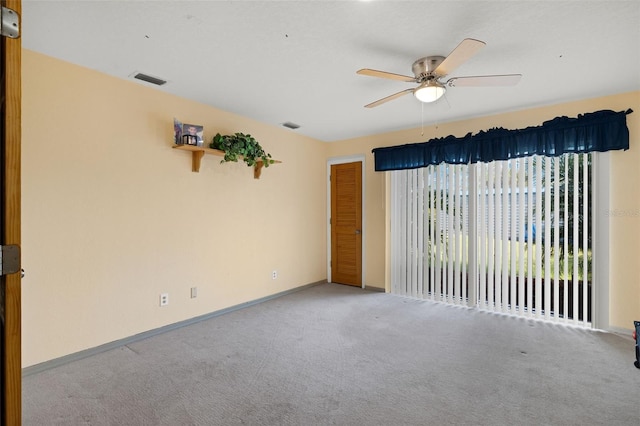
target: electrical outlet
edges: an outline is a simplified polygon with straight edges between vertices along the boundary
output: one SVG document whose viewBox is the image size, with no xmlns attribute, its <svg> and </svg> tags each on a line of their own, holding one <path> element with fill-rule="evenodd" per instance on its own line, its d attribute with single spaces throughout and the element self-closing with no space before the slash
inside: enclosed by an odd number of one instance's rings
<svg viewBox="0 0 640 426">
<path fill-rule="evenodd" d="M 273 270 L 272 273 L 272 278 L 273 280 L 277 279 L 278 275 L 278 271 L 277 270 Z"/>
<path fill-rule="evenodd" d="M 166 306 L 169 304 L 169 294 L 167 293 L 164 293 L 160 294 L 160 305 L 161 307 Z"/>
<path fill-rule="evenodd" d="M 191 287 L 190 292 L 190 296 L 192 299 L 197 297 L 198 290 L 197 287 Z"/>
</svg>

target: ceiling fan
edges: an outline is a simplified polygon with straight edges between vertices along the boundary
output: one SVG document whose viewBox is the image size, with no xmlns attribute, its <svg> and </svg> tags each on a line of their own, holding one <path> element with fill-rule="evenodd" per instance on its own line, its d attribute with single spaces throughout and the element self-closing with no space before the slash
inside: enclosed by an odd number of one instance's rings
<svg viewBox="0 0 640 426">
<path fill-rule="evenodd" d="M 453 77 L 445 81 L 442 80 L 455 69 L 474 55 L 486 44 L 481 41 L 466 37 L 447 57 L 439 56 L 429 56 L 421 58 L 415 61 L 412 66 L 414 77 L 370 69 L 359 69 L 356 74 L 415 83 L 419 83 L 418 87 L 404 90 L 373 102 L 364 106 L 368 108 L 372 108 L 412 92 L 416 98 L 423 102 L 433 102 L 439 99 L 446 92 L 446 87 L 495 86 L 512 86 L 518 84 L 522 74 L 491 75 L 479 76 Z"/>
</svg>

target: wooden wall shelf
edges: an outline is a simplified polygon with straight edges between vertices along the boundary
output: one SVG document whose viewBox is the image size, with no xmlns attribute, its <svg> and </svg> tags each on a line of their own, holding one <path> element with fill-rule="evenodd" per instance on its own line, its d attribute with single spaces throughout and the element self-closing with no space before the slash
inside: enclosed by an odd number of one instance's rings
<svg viewBox="0 0 640 426">
<path fill-rule="evenodd" d="M 224 157 L 225 154 L 224 151 L 209 148 L 190 145 L 174 145 L 173 148 L 178 150 L 189 151 L 192 153 L 192 172 L 199 172 L 202 158 L 205 154 L 212 155 L 220 157 Z M 261 173 L 264 164 L 261 160 L 255 164 L 254 169 L 254 178 L 259 180 Z M 274 160 L 274 163 L 282 163 L 278 160 Z M 241 161 L 242 157 L 238 160 Z"/>
</svg>

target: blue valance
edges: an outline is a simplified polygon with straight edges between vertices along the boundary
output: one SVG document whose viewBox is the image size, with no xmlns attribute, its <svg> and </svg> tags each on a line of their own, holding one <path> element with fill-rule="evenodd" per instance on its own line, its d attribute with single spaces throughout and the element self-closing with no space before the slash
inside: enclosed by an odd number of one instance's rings
<svg viewBox="0 0 640 426">
<path fill-rule="evenodd" d="M 426 142 L 373 149 L 376 171 L 400 170 L 418 168 L 442 163 L 457 164 L 465 164 L 509 159 L 534 155 L 559 156 L 565 153 L 583 153 L 595 151 L 625 150 L 629 149 L 629 134 L 625 116 L 634 111 L 629 110 L 617 112 L 606 110 L 583 114 L 575 118 L 559 117 L 546 121 L 542 125 L 513 130 L 495 128 L 475 134 L 469 133 L 463 137 L 448 136 L 443 138 L 437 138 Z"/>
</svg>

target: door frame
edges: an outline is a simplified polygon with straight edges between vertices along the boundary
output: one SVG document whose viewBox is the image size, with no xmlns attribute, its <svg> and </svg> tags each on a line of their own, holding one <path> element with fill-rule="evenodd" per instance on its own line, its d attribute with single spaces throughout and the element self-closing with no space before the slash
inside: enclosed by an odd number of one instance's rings
<svg viewBox="0 0 640 426">
<path fill-rule="evenodd" d="M 592 213 L 592 248 L 594 261 L 592 267 L 592 329 L 620 331 L 610 326 L 610 279 L 611 275 L 610 266 L 611 257 L 610 252 L 611 243 L 610 236 L 610 221 L 611 211 L 610 204 L 611 182 L 611 152 L 606 152 L 592 153 L 592 178 L 590 184 L 593 188 Z"/>
<path fill-rule="evenodd" d="M 361 239 L 362 243 L 361 258 L 361 288 L 365 288 L 366 254 L 366 230 L 365 185 L 365 156 L 361 154 L 357 155 L 332 157 L 327 160 L 327 172 L 326 176 L 327 186 L 327 213 L 326 217 L 327 237 L 327 281 L 331 284 L 332 276 L 331 259 L 332 255 L 331 250 L 331 226 L 330 222 L 331 216 L 331 182 L 330 178 L 332 165 L 358 162 L 362 163 L 361 195 L 362 217 L 362 224 Z"/>
<path fill-rule="evenodd" d="M 9 39 L 5 37 L 1 41 L 4 45 L 5 65 L 5 86 L 4 125 L 2 129 L 4 133 L 3 160 L 2 199 L 1 206 L 3 218 L 1 245 L 21 245 L 21 89 L 21 55 L 22 49 L 21 38 Z M 0 423 L 8 425 L 21 425 L 22 406 L 21 359 L 21 274 L 18 272 L 1 277 L 4 282 L 4 325 L 2 366 L 3 372 L 1 414 Z M 22 28 L 22 0 L 2 0 L 2 5 L 15 11 Z"/>
</svg>

